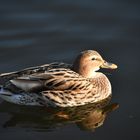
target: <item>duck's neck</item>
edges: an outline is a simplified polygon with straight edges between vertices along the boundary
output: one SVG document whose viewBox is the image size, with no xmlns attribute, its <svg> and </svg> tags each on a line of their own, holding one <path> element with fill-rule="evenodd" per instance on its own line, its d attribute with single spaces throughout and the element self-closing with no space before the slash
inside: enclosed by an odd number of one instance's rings
<svg viewBox="0 0 140 140">
<path fill-rule="evenodd" d="M 73 66 L 72 69 L 74 71 L 86 78 L 92 78 L 96 77 L 96 76 L 98 72 L 94 71 L 93 70 L 83 66 L 77 67 L 79 66 Z"/>
</svg>

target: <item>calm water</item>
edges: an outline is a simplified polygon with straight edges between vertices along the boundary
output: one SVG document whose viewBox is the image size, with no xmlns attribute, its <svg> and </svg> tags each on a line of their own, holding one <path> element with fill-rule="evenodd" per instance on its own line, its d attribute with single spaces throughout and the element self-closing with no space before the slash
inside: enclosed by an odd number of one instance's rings
<svg viewBox="0 0 140 140">
<path fill-rule="evenodd" d="M 140 51 L 140 5 L 138 1 L 123 0 L 85 0 L 71 0 L 67 1 L 63 0 L 26 0 L 22 1 L 14 0 L 5 0 L 0 2 L 0 72 L 7 72 L 21 69 L 26 67 L 38 65 L 55 61 L 61 61 L 71 63 L 78 52 L 87 49 L 93 49 L 97 50 L 108 60 L 118 64 L 119 69 L 114 71 L 104 71 L 110 79 L 113 87 L 113 96 L 110 104 L 106 107 L 101 107 L 92 105 L 79 108 L 74 108 L 63 110 L 54 110 L 43 108 L 37 108 L 23 107 L 10 104 L 0 100 L 0 139 L 5 140 L 15 139 L 16 140 L 25 140 L 32 139 L 36 140 L 40 139 L 44 140 L 69 139 L 91 140 L 96 139 L 110 139 L 136 139 L 140 138 L 139 129 L 140 131 L 140 112 L 138 107 L 140 106 L 139 81 L 139 76 L 138 72 L 140 67 L 139 63 L 140 57 L 139 53 Z"/>
</svg>

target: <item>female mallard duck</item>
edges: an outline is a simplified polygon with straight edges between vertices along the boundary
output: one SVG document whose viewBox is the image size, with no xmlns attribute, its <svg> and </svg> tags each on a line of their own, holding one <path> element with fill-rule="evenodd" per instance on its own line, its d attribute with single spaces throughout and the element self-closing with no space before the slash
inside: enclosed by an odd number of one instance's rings
<svg viewBox="0 0 140 140">
<path fill-rule="evenodd" d="M 78 106 L 96 102 L 103 100 L 111 95 L 111 85 L 107 77 L 102 73 L 96 71 L 102 68 L 107 68 L 116 69 L 117 67 L 115 64 L 109 63 L 104 60 L 98 52 L 91 50 L 87 50 L 80 53 L 72 65 L 67 64 L 63 63 L 53 63 L 35 67 L 28 68 L 23 70 L 10 73 L 5 73 L 0 75 L 0 97 L 9 102 L 22 105 L 29 105 L 50 106 L 57 107 L 55 106 L 63 107 L 67 107 Z"/>
</svg>

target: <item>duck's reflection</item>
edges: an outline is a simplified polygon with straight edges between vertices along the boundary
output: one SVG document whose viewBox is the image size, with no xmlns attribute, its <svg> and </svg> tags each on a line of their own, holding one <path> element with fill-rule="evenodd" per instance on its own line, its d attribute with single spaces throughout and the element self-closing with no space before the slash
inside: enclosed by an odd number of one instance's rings
<svg viewBox="0 0 140 140">
<path fill-rule="evenodd" d="M 111 104 L 105 107 L 96 109 L 95 110 L 90 112 L 87 116 L 88 117 L 86 117 L 79 123 L 76 124 L 83 130 L 92 130 L 92 131 L 101 126 L 102 126 L 109 112 L 113 112 L 112 111 L 117 109 L 119 106 L 117 103 L 112 103 L 114 104 Z"/>
<path fill-rule="evenodd" d="M 15 127 L 26 128 L 30 129 L 34 131 L 49 131 L 59 127 L 61 127 L 68 124 L 73 123 L 77 124 L 78 127 L 83 130 L 92 130 L 92 131 L 101 126 L 102 126 L 108 113 L 118 108 L 118 104 L 114 103 L 113 104 L 109 104 L 109 100 L 106 100 L 96 104 L 90 104 L 85 106 L 69 108 L 55 108 L 57 109 L 47 108 L 25 107 L 17 106 L 5 103 L 0 105 L 0 112 L 2 112 L 5 110 L 11 115 L 10 119 L 4 123 L 3 127 L 7 128 L 8 127 Z"/>
</svg>

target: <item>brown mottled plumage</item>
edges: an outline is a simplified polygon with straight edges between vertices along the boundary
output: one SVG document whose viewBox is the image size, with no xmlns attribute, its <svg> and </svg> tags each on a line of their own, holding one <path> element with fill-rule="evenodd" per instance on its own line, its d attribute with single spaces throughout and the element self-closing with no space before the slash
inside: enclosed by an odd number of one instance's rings
<svg viewBox="0 0 140 140">
<path fill-rule="evenodd" d="M 0 82 L 1 86 L 0 93 L 0 97 L 6 100 L 17 104 L 28 105 L 45 105 L 65 107 L 72 106 L 78 106 L 96 102 L 100 101 L 108 97 L 111 93 L 111 85 L 107 77 L 103 73 L 95 72 L 101 68 L 99 67 L 105 68 L 109 68 L 114 69 L 118 67 L 115 64 L 109 63 L 104 60 L 103 59 L 98 52 L 91 50 L 86 50 L 88 51 L 81 52 L 75 60 L 73 65 L 62 63 L 53 63 L 35 67 L 30 68 L 15 72 L 2 74 L 0 76 Z"/>
</svg>

